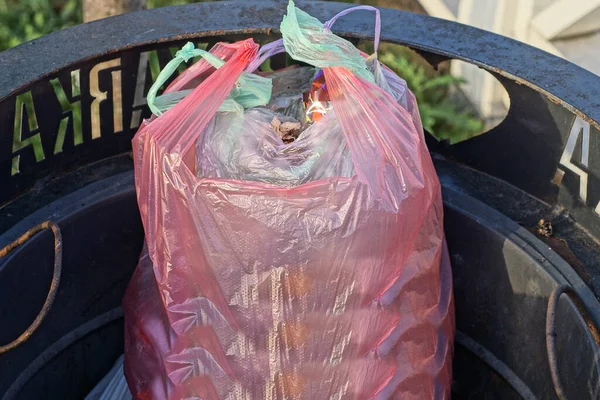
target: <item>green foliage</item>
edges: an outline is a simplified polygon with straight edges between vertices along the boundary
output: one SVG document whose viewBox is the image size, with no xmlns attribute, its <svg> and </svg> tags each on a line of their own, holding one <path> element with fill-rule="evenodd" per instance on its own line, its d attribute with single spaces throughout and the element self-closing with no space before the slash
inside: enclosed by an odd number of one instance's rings
<svg viewBox="0 0 600 400">
<path fill-rule="evenodd" d="M 17 45 L 23 42 L 28 41 L 66 27 L 81 23 L 81 0 L 0 0 L 0 51 Z"/>
<path fill-rule="evenodd" d="M 414 93 L 419 105 L 419 109 L 424 128 L 434 135 L 438 139 L 447 139 L 453 144 L 466 140 L 482 132 L 483 128 L 483 122 L 471 112 L 465 109 L 450 96 L 450 89 L 464 83 L 464 80 L 448 74 L 428 74 L 425 67 L 414 61 L 410 62 L 406 56 L 395 54 L 391 50 L 380 54 L 379 59 L 406 81 L 408 86 Z"/>
<path fill-rule="evenodd" d="M 22 43 L 70 26 L 82 23 L 82 0 L 0 0 L 0 52 Z M 172 5 L 178 5 L 205 1 L 203 0 L 148 0 L 148 8 L 154 8 Z"/>
</svg>

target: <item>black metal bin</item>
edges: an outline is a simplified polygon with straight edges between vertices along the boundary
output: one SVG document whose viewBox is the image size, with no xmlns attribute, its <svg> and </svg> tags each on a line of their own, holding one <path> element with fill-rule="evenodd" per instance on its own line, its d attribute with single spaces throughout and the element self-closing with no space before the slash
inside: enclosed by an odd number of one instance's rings
<svg viewBox="0 0 600 400">
<path fill-rule="evenodd" d="M 512 102 L 505 121 L 486 134 L 454 146 L 431 141 L 430 148 L 443 186 L 447 235 L 453 262 L 457 316 L 454 397 L 460 399 L 591 399 L 600 397 L 600 356 L 596 327 L 600 318 L 600 78 L 568 62 L 511 39 L 455 23 L 401 11 L 382 9 L 383 40 L 412 47 L 434 66 L 449 58 L 470 62 L 492 73 L 506 89 Z M 122 351 L 123 322 L 120 305 L 123 293 L 136 263 L 143 240 L 133 185 L 130 141 L 142 119 L 149 116 L 144 99 L 158 66 L 148 62 L 155 51 L 162 66 L 173 56 L 171 50 L 189 41 L 212 43 L 251 36 L 262 42 L 278 38 L 278 26 L 287 4 L 279 1 L 235 1 L 170 7 L 122 15 L 66 29 L 0 53 L 0 248 L 40 222 L 52 219 L 62 231 L 62 274 L 53 306 L 38 329 L 21 345 L 0 355 L 0 399 L 80 399 L 102 378 Z M 32 323 L 45 301 L 53 275 L 54 257 L 52 232 L 46 229 L 0 260 L 0 346 L 13 341 Z M 373 23 L 359 14 L 346 16 L 337 23 L 335 32 L 352 39 L 370 39 Z M 316 1 L 299 3 L 304 10 L 324 21 L 349 5 Z M 553 220 L 555 237 L 539 238 L 526 227 L 535 227 L 540 219 Z"/>
</svg>

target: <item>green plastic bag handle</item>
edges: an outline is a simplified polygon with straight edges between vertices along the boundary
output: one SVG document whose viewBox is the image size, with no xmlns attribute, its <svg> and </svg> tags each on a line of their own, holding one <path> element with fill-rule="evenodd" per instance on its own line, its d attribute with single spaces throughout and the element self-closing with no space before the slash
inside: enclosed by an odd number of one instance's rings
<svg viewBox="0 0 600 400">
<path fill-rule="evenodd" d="M 332 33 L 328 27 L 315 18 L 303 11 L 295 7 L 294 1 L 290 0 L 287 7 L 287 12 L 280 25 L 280 29 L 286 52 L 295 60 L 304 62 L 319 68 L 338 67 L 343 67 L 351 71 L 356 75 L 370 82 L 374 82 L 373 74 L 368 70 L 366 62 L 354 45 L 348 41 Z M 335 18 L 329 21 L 329 26 L 335 22 Z M 339 16 L 344 15 L 340 12 Z"/>
<path fill-rule="evenodd" d="M 225 62 L 211 53 L 205 50 L 194 48 L 194 43 L 188 42 L 177 52 L 175 56 L 162 70 L 148 92 L 147 99 L 147 103 L 152 113 L 158 116 L 172 107 L 191 92 L 191 90 L 186 90 L 175 92 L 167 93 L 157 97 L 158 90 L 173 74 L 182 62 L 187 62 L 192 58 L 200 56 L 217 69 L 223 66 Z M 231 93 L 229 98 L 223 102 L 218 111 L 223 112 L 235 112 L 242 113 L 244 108 L 249 108 L 266 105 L 270 101 L 272 88 L 272 83 L 271 79 L 252 74 L 242 73 Z"/>
</svg>

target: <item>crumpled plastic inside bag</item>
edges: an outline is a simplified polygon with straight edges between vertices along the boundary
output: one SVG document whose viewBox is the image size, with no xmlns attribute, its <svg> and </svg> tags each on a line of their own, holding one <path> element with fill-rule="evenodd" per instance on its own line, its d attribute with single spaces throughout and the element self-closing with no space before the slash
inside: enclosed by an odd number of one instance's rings
<svg viewBox="0 0 600 400">
<path fill-rule="evenodd" d="M 311 90 L 311 82 L 316 73 L 315 68 L 303 66 L 294 65 L 283 69 L 271 72 L 261 73 L 261 76 L 268 78 L 272 80 L 272 92 L 270 100 L 266 107 L 284 116 L 292 118 L 293 121 L 301 122 L 305 120 L 306 108 L 304 103 L 303 94 Z"/>
<path fill-rule="evenodd" d="M 245 111 L 243 115 L 235 113 L 218 113 L 211 121 L 200 137 L 196 148 L 197 162 L 197 176 L 204 178 L 225 178 L 256 181 L 278 185 L 292 187 L 315 180 L 333 176 L 352 177 L 355 173 L 352 161 L 346 145 L 344 135 L 333 111 L 329 113 L 319 122 L 308 126 L 293 143 L 284 144 L 281 137 L 272 124 L 274 117 L 289 122 L 290 118 L 265 108 L 256 108 Z"/>
<path fill-rule="evenodd" d="M 288 85 L 275 85 L 271 100 L 267 106 L 248 109 L 243 112 L 218 112 L 204 130 L 197 143 L 196 152 L 196 176 L 203 178 L 225 178 L 263 182 L 281 186 L 294 187 L 308 182 L 335 176 L 350 178 L 356 174 L 343 132 L 334 110 L 328 111 L 324 117 L 313 123 L 306 123 L 302 95 L 310 89 L 310 81 L 285 79 L 291 74 L 297 76 L 306 69 L 315 71 L 304 67 L 299 69 L 291 69 L 279 75 Z M 374 81 L 383 89 L 391 93 L 401 105 L 408 109 L 406 83 L 388 69 L 382 67 L 375 57 L 368 61 L 368 71 L 374 74 Z M 281 132 L 277 122 L 297 125 L 297 129 L 301 131 L 295 140 L 289 144 L 284 142 L 285 132 Z M 299 75 L 308 76 L 307 72 Z"/>
<path fill-rule="evenodd" d="M 250 108 L 257 103 L 241 103 L 246 107 L 230 106 L 236 102 L 225 103 L 205 128 L 197 143 L 196 152 L 196 176 L 204 178 L 225 178 L 255 181 L 291 187 L 312 181 L 334 176 L 350 178 L 356 174 L 342 130 L 333 110 L 324 118 L 314 123 L 307 123 L 303 95 L 309 91 L 316 71 L 313 67 L 294 67 L 270 73 L 263 73 L 263 78 L 273 79 L 270 102 L 263 107 Z M 408 108 L 406 83 L 374 57 L 368 57 L 354 48 L 356 63 L 365 66 L 353 68 L 367 73 L 376 84 L 389 93 L 404 107 Z M 191 89 L 170 92 L 156 98 L 154 104 L 163 112 L 169 109 L 189 93 Z M 257 79 L 249 78 L 256 75 L 244 73 L 243 79 L 254 83 L 254 90 L 254 98 L 263 100 L 268 97 L 264 92 L 271 88 Z M 287 131 L 281 131 L 288 125 L 296 132 L 292 144 L 285 141 Z M 240 90 L 235 87 L 231 99 L 247 98 L 251 96 L 239 96 Z M 191 56 L 193 49 L 187 45 L 186 50 Z M 247 88 L 247 82 L 241 82 L 240 87 Z"/>
<path fill-rule="evenodd" d="M 264 75 L 273 79 L 273 90 L 270 103 L 265 106 L 248 109 L 242 113 L 232 112 L 218 112 L 209 123 L 198 140 L 196 150 L 196 176 L 204 178 L 225 178 L 256 181 L 278 185 L 292 187 L 315 180 L 333 176 L 352 177 L 355 173 L 343 133 L 333 111 L 321 121 L 311 124 L 306 123 L 303 94 L 311 89 L 311 82 L 316 70 L 311 67 L 296 67 L 283 70 Z M 293 142 L 285 143 L 286 135 L 295 136 Z"/>
</svg>

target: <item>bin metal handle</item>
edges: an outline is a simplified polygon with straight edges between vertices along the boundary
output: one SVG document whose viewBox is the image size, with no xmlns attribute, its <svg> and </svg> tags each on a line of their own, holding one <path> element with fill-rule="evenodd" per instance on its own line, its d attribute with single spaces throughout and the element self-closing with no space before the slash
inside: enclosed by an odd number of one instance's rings
<svg viewBox="0 0 600 400">
<path fill-rule="evenodd" d="M 62 269 L 62 255 L 63 251 L 62 244 L 62 234 L 58 225 L 51 221 L 45 221 L 29 230 L 17 239 L 0 250 L 0 258 L 2 258 L 15 249 L 19 247 L 39 232 L 45 229 L 51 229 L 54 235 L 54 264 L 53 275 L 48 294 L 44 303 L 40 311 L 35 319 L 29 327 L 17 338 L 8 344 L 0 346 L 0 355 L 9 351 L 17 347 L 29 339 L 41 324 L 47 315 L 55 300 L 60 281 Z"/>
<path fill-rule="evenodd" d="M 548 301 L 546 320 L 546 345 L 550 371 L 557 397 L 561 400 L 566 400 L 567 398 L 559 376 L 556 349 L 556 334 L 555 330 L 556 312 L 560 296 L 563 294 L 567 295 L 575 304 L 586 324 L 596 343 L 600 346 L 600 332 L 597 325 L 591 316 L 579 294 L 575 291 L 573 287 L 565 284 L 558 286 L 551 294 Z"/>
</svg>

